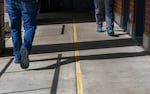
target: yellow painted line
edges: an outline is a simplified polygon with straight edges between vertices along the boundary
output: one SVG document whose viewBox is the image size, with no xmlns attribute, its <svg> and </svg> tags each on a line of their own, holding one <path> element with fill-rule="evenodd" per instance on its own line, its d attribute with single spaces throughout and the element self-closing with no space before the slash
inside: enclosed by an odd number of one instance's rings
<svg viewBox="0 0 150 94">
<path fill-rule="evenodd" d="M 76 25 L 77 24 L 73 23 L 73 30 L 74 36 L 73 34 L 74 38 L 74 45 L 75 51 L 74 55 L 75 53 L 76 65 L 75 63 L 76 69 L 76 75 L 77 89 L 77 94 L 83 94 L 82 80 L 81 70 L 80 66 L 79 57 L 78 45 L 77 32 Z"/>
</svg>

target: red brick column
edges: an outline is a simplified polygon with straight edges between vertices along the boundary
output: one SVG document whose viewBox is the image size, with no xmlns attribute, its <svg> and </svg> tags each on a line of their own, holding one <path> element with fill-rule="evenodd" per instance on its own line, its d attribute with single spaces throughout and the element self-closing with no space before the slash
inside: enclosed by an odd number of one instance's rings
<svg viewBox="0 0 150 94">
<path fill-rule="evenodd" d="M 145 30 L 143 40 L 143 45 L 146 50 L 150 51 L 150 0 L 146 0 L 146 6 L 145 11 L 146 9 L 145 13 L 146 11 L 145 20 Z"/>
<path fill-rule="evenodd" d="M 146 0 L 146 10 L 145 23 L 145 32 L 147 32 L 150 36 L 150 0 Z"/>
<path fill-rule="evenodd" d="M 123 16 L 123 0 L 114 0 L 114 18 L 115 22 L 119 25 L 122 26 Z"/>
<path fill-rule="evenodd" d="M 120 15 L 123 15 L 123 0 L 114 0 L 114 11 Z"/>
<path fill-rule="evenodd" d="M 137 0 L 129 0 L 129 18 L 128 22 L 127 33 L 128 31 L 130 35 L 134 37 L 135 33 L 134 35 L 135 31 L 135 1 Z"/>
<path fill-rule="evenodd" d="M 130 13 L 129 18 L 129 22 L 133 24 L 135 24 L 135 0 L 130 0 L 129 5 L 129 15 Z"/>
<path fill-rule="evenodd" d="M 5 46 L 5 38 L 4 25 L 4 1 L 2 0 L 0 0 L 0 52 L 1 54 Z"/>
<path fill-rule="evenodd" d="M 127 29 L 127 25 L 128 13 L 129 9 L 128 11 L 129 3 L 128 5 L 128 0 L 114 0 L 114 14 L 115 22 L 119 25 L 121 25 L 119 26 L 126 30 Z"/>
</svg>

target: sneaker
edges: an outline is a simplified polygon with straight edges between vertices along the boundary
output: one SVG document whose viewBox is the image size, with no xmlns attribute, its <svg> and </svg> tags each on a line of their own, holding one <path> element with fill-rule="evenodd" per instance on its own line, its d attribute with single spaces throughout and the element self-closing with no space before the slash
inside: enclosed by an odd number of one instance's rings
<svg viewBox="0 0 150 94">
<path fill-rule="evenodd" d="M 15 63 L 18 64 L 22 63 L 21 62 L 21 60 L 17 59 L 15 59 Z"/>
<path fill-rule="evenodd" d="M 101 25 L 97 25 L 97 32 L 102 32 L 102 26 Z"/>
<path fill-rule="evenodd" d="M 29 67 L 29 63 L 28 52 L 26 48 L 21 48 L 20 52 L 21 54 L 21 63 L 20 64 L 21 68 L 26 69 Z"/>
<path fill-rule="evenodd" d="M 107 33 L 109 36 L 113 36 L 114 34 L 114 32 L 112 28 L 111 27 L 107 27 Z"/>
</svg>

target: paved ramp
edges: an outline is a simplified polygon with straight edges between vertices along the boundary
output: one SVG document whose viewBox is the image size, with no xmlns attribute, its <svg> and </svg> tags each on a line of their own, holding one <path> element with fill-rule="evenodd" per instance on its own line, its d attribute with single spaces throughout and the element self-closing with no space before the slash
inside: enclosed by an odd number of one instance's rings
<svg viewBox="0 0 150 94">
<path fill-rule="evenodd" d="M 137 44 L 129 35 L 116 25 L 115 26 L 115 36 L 112 37 L 108 36 L 105 30 L 105 23 L 103 29 L 105 31 L 100 33 L 96 32 L 96 27 L 95 22 L 91 21 L 78 21 L 74 20 L 74 24 L 69 20 L 59 23 L 58 19 L 56 24 L 54 19 L 52 23 L 39 23 L 35 37 L 33 45 L 33 49 L 30 56 L 30 65 L 29 69 L 24 70 L 20 68 L 20 65 L 14 63 L 14 59 L 11 52 L 7 51 L 12 51 L 12 47 L 11 38 L 5 43 L 7 48 L 3 57 L 0 57 L 0 94 L 150 94 L 150 63 L 150 57 L 148 53 L 144 51 L 142 47 L 137 45 Z"/>
</svg>

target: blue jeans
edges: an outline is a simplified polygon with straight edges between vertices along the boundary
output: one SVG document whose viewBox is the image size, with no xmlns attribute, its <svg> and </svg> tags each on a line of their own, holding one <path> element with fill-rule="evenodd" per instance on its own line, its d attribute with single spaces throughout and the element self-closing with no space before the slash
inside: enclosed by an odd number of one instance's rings
<svg viewBox="0 0 150 94">
<path fill-rule="evenodd" d="M 20 49 L 25 47 L 29 51 L 31 50 L 32 46 L 33 39 L 35 34 L 36 28 L 37 9 L 37 4 L 36 0 L 5 0 L 6 8 L 7 11 L 10 19 L 11 25 L 11 33 L 13 45 L 13 52 L 16 59 L 20 59 L 21 58 L 20 53 Z M 23 21 L 23 26 L 25 31 L 24 33 L 24 37 L 22 40 L 22 31 L 21 33 L 22 19 Z"/>
<path fill-rule="evenodd" d="M 95 9 L 95 13 L 96 23 L 98 24 L 102 24 L 104 12 L 105 10 L 105 18 L 107 26 L 108 27 L 113 27 L 114 16 L 113 18 L 114 14 L 113 16 L 113 0 L 94 0 Z"/>
</svg>

